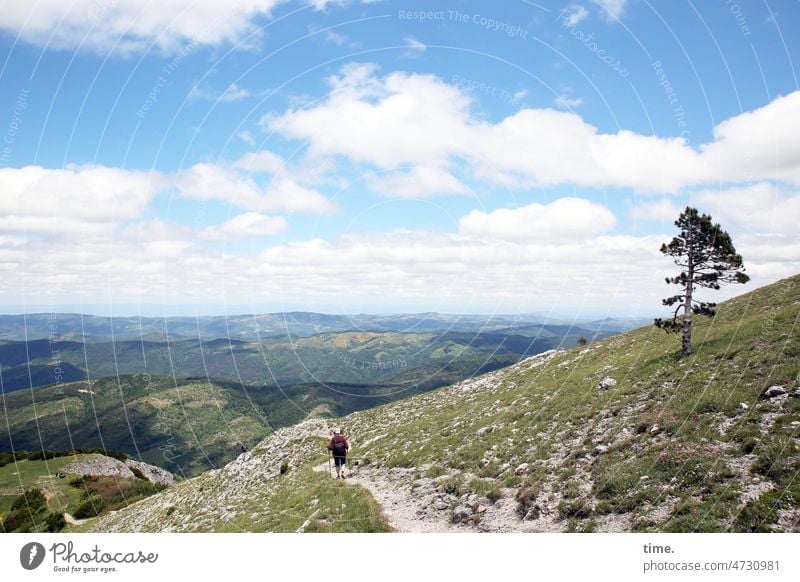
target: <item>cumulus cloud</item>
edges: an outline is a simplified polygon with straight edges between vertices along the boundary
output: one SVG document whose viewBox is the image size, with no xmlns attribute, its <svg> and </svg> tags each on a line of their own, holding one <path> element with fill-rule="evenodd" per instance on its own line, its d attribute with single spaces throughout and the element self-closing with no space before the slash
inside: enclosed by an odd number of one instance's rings
<svg viewBox="0 0 800 582">
<path fill-rule="evenodd" d="M 532 204 L 513 209 L 500 209 L 487 213 L 475 209 L 459 221 L 459 233 L 473 237 L 517 241 L 562 241 L 572 239 L 584 240 L 590 237 L 613 229 L 616 225 L 616 218 L 608 208 L 583 199 L 573 198 L 561 198 L 549 204 Z"/>
<path fill-rule="evenodd" d="M 164 189 L 168 181 L 164 175 L 153 171 L 136 171 L 92 165 L 69 165 L 62 169 L 49 169 L 38 166 L 0 169 L 0 189 L 4 193 L 0 197 L 0 232 L 27 232 L 33 234 L 52 235 L 82 232 L 85 236 L 107 232 L 110 226 L 139 217 L 156 194 Z"/>
<path fill-rule="evenodd" d="M 377 193 L 394 198 L 424 198 L 441 195 L 462 194 L 468 193 L 469 189 L 449 172 L 436 168 L 425 166 L 416 166 L 408 171 L 391 172 L 387 174 L 374 176 L 368 180 L 370 188 Z"/>
<path fill-rule="evenodd" d="M 711 214 L 715 219 L 723 224 L 732 224 L 739 230 L 744 230 L 761 235 L 774 234 L 798 237 L 800 216 L 800 192 L 787 190 L 779 184 L 767 182 L 761 182 L 745 186 L 715 190 L 703 190 L 693 195 L 693 203 Z"/>
<path fill-rule="evenodd" d="M 672 199 L 663 198 L 655 201 L 641 202 L 630 210 L 630 216 L 637 220 L 662 221 L 672 221 L 676 220 L 683 208 L 679 207 Z"/>
<path fill-rule="evenodd" d="M 712 167 L 717 181 L 722 182 L 768 180 L 784 180 L 800 184 L 800 91 L 796 91 L 785 96 L 779 97 L 763 107 L 733 117 L 717 125 L 714 130 L 715 141 L 700 147 L 704 157 Z"/>
<path fill-rule="evenodd" d="M 454 161 L 462 161 L 482 179 L 520 186 L 548 186 L 567 183 L 590 187 L 630 187 L 642 193 L 677 192 L 689 185 L 746 179 L 784 179 L 800 183 L 800 142 L 794 137 L 800 133 L 800 91 L 778 99 L 760 109 L 731 118 L 715 128 L 715 140 L 695 150 L 682 138 L 645 135 L 622 129 L 614 133 L 603 133 L 574 112 L 525 108 L 495 123 L 473 117 L 471 101 L 466 93 L 435 76 L 394 72 L 380 78 L 374 64 L 350 64 L 328 80 L 331 90 L 327 98 L 307 107 L 288 110 L 282 114 L 263 118 L 263 126 L 287 137 L 309 142 L 308 157 L 344 156 L 356 163 L 366 163 L 385 170 L 410 165 L 445 168 Z"/>
<path fill-rule="evenodd" d="M 257 17 L 268 17 L 273 8 L 286 0 L 234 0 L 223 4 L 212 0 L 196 0 L 190 3 L 180 0 L 162 0 L 156 3 L 146 0 L 131 0 L 108 2 L 93 0 L 39 0 L 35 2 L 14 2 L 4 5 L 0 18 L 0 28 L 34 44 L 64 49 L 85 48 L 102 51 L 113 49 L 126 53 L 145 50 L 152 46 L 167 51 L 199 45 L 214 45 L 224 42 L 234 43 L 255 30 Z"/>
<path fill-rule="evenodd" d="M 309 152 L 313 156 L 344 155 L 357 162 L 366 162 L 388 169 L 404 165 L 441 165 L 459 147 L 469 120 L 469 99 L 455 87 L 446 84 L 433 75 L 412 75 L 394 72 L 381 80 L 374 76 L 375 65 L 355 64 L 343 68 L 341 74 L 328 79 L 331 91 L 327 99 L 318 106 L 289 110 L 282 115 L 265 118 L 263 122 L 266 128 L 292 138 L 310 141 Z"/>
<path fill-rule="evenodd" d="M 269 180 L 266 186 L 260 186 L 250 174 L 237 170 L 238 164 L 230 165 L 200 163 L 179 172 L 175 180 L 176 193 L 186 198 L 205 200 L 215 199 L 224 201 L 236 207 L 257 212 L 295 212 L 317 214 L 331 214 L 338 211 L 338 206 L 318 191 L 304 187 L 289 178 L 278 175 Z"/>
<path fill-rule="evenodd" d="M 206 228 L 200 231 L 198 235 L 201 239 L 210 240 L 226 240 L 265 236 L 270 236 L 284 232 L 289 228 L 285 218 L 269 216 L 254 212 L 248 212 L 237 216 L 220 225 Z"/>
</svg>

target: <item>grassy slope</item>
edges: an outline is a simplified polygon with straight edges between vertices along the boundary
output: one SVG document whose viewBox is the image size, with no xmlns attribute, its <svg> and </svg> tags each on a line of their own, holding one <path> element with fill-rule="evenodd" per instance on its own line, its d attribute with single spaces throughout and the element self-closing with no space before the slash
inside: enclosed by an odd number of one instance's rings
<svg viewBox="0 0 800 582">
<path fill-rule="evenodd" d="M 311 467 L 325 460 L 321 453 L 327 440 L 323 435 L 327 430 L 325 420 L 311 420 L 299 425 L 278 431 L 253 451 L 241 456 L 226 467 L 178 484 L 163 492 L 125 509 L 78 527 L 73 531 L 172 531 L 195 532 L 295 532 L 310 520 L 304 531 L 347 532 L 381 532 L 389 530 L 374 500 L 365 490 L 332 480 L 325 474 L 312 471 Z M 280 470 L 285 461 L 285 472 Z"/>
<path fill-rule="evenodd" d="M 800 398 L 758 399 L 764 388 L 778 384 L 793 392 L 800 384 L 800 277 L 794 277 L 723 303 L 715 320 L 697 320 L 695 327 L 695 355 L 683 360 L 678 359 L 680 339 L 649 327 L 558 354 L 536 367 L 531 360 L 485 378 L 353 414 L 341 420 L 362 463 L 385 476 L 392 467 L 410 467 L 416 476 L 445 476 L 461 493 L 473 491 L 499 503 L 519 503 L 520 515 L 543 509 L 561 530 L 584 531 L 607 528 L 612 522 L 625 531 L 800 531 Z M 95 531 L 164 530 L 164 504 L 172 504 L 173 531 L 205 531 L 225 528 L 290 531 L 300 517 L 312 514 L 318 477 L 307 469 L 319 461 L 320 436 L 328 425 L 310 431 L 308 425 L 268 437 L 243 464 L 249 474 L 259 475 L 259 454 L 275 465 L 281 458 L 290 461 L 289 477 L 278 475 L 274 467 L 246 482 L 233 466 L 196 478 L 94 524 Z M 287 506 L 286 496 L 274 494 L 283 479 L 291 484 L 293 513 Z M 228 521 L 208 516 L 210 506 L 229 510 Z M 241 499 L 257 499 L 261 510 L 249 513 Z M 612 376 L 618 383 L 609 390 L 599 390 L 599 382 Z"/>
<path fill-rule="evenodd" d="M 238 452 L 237 441 L 256 442 L 271 432 L 260 407 L 252 405 L 245 393 L 203 382 L 182 382 L 176 387 L 171 379 L 143 376 L 97 379 L 90 384 L 83 382 L 28 391 L 20 391 L 5 395 L 3 414 L 0 418 L 0 447 L 4 450 L 68 449 L 74 447 L 104 447 L 111 450 L 119 450 L 180 474 L 192 474 L 229 461 Z"/>
<path fill-rule="evenodd" d="M 648 327 L 561 355 L 542 367 L 512 375 L 493 389 L 460 397 L 453 392 L 421 397 L 390 407 L 361 413 L 346 421 L 350 431 L 364 441 L 387 433 L 360 454 L 391 466 L 432 466 L 464 474 L 466 480 L 481 477 L 518 490 L 527 486 L 535 496 L 554 495 L 563 518 L 579 515 L 594 518 L 612 513 L 627 513 L 635 530 L 702 531 L 768 529 L 777 519 L 777 507 L 796 517 L 800 499 L 800 427 L 800 397 L 764 402 L 757 398 L 766 387 L 779 384 L 790 390 L 800 385 L 800 334 L 797 325 L 800 308 L 800 277 L 795 277 L 724 303 L 713 321 L 699 319 L 694 327 L 695 354 L 686 360 L 678 360 L 679 338 Z M 618 385 L 607 391 L 598 390 L 598 383 L 605 377 L 614 377 Z M 531 467 L 529 476 L 519 476 L 513 469 L 525 462 Z M 608 454 L 593 455 L 597 445 L 609 446 Z M 753 499 L 743 508 L 743 491 Z M 476 432 L 486 426 L 489 432 L 477 439 Z M 586 519 L 572 527 L 592 527 Z"/>
<path fill-rule="evenodd" d="M 53 511 L 65 511 L 68 506 L 77 502 L 80 497 L 80 491 L 68 485 L 69 479 L 58 479 L 50 476 L 60 471 L 62 467 L 77 459 L 80 455 L 35 461 L 23 460 L 16 463 L 12 463 L 0 468 L 0 516 L 9 513 L 11 505 L 24 489 L 36 487 L 42 490 L 48 500 L 48 510 Z"/>
</svg>

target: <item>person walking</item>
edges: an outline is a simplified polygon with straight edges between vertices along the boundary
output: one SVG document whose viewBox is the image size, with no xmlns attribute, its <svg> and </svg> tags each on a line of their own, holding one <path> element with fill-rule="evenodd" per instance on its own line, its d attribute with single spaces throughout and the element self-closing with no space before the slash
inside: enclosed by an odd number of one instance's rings
<svg viewBox="0 0 800 582">
<path fill-rule="evenodd" d="M 350 446 L 346 438 L 342 433 L 341 428 L 335 428 L 333 436 L 327 446 L 327 448 L 332 454 L 336 470 L 337 478 L 345 479 L 344 468 L 346 464 L 346 459 Z"/>
</svg>

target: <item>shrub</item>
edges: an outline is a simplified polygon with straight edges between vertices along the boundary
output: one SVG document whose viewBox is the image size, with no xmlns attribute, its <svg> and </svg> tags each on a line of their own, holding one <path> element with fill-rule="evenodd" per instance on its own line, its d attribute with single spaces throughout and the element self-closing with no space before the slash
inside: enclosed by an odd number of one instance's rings
<svg viewBox="0 0 800 582">
<path fill-rule="evenodd" d="M 52 533 L 60 531 L 66 526 L 66 522 L 62 513 L 50 513 L 47 517 L 45 522 L 47 527 L 47 531 Z"/>
<path fill-rule="evenodd" d="M 87 497 L 79 506 L 74 513 L 74 517 L 78 519 L 84 519 L 94 517 L 100 514 L 100 512 L 104 509 L 105 505 L 101 497 L 93 494 Z"/>
<path fill-rule="evenodd" d="M 426 473 L 429 478 L 437 478 L 445 473 L 445 469 L 441 465 L 437 464 L 433 464 L 427 469 Z"/>
<path fill-rule="evenodd" d="M 557 509 L 561 518 L 564 519 L 572 518 L 579 519 L 585 519 L 590 517 L 592 513 L 591 507 L 586 500 L 578 499 L 571 500 L 565 500 L 560 502 Z"/>
<path fill-rule="evenodd" d="M 534 487 L 523 487 L 518 490 L 515 496 L 517 503 L 516 512 L 521 518 L 525 518 L 535 506 L 535 504 L 538 492 Z"/>
<path fill-rule="evenodd" d="M 758 449 L 758 457 L 751 469 L 753 473 L 764 475 L 779 484 L 788 477 L 791 477 L 791 472 L 786 470 L 787 461 L 790 454 L 794 449 L 794 443 L 788 439 L 777 439 L 767 443 Z"/>
<path fill-rule="evenodd" d="M 442 487 L 445 492 L 456 497 L 460 497 L 465 493 L 463 480 L 460 475 L 454 475 L 449 477 L 442 483 Z"/>
<path fill-rule="evenodd" d="M 284 475 L 288 472 L 289 468 L 289 462 L 288 460 L 284 460 L 280 466 L 279 471 L 279 475 Z"/>
<path fill-rule="evenodd" d="M 140 469 L 131 466 L 129 468 L 136 478 L 143 480 L 147 482 L 151 481 L 144 475 Z"/>
<path fill-rule="evenodd" d="M 23 510 L 28 511 L 34 514 L 40 510 L 45 508 L 46 504 L 46 499 L 40 489 L 36 488 L 26 490 L 26 491 L 15 500 L 11 506 L 11 510 Z"/>
</svg>

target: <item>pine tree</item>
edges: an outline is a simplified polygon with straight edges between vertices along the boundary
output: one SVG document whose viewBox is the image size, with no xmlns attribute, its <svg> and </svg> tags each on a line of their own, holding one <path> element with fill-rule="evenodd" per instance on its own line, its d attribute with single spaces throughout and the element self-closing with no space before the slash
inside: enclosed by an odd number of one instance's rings
<svg viewBox="0 0 800 582">
<path fill-rule="evenodd" d="M 696 286 L 718 290 L 726 283 L 747 283 L 750 277 L 745 274 L 741 255 L 737 254 L 729 234 L 717 224 L 713 223 L 710 215 L 700 214 L 696 208 L 687 207 L 680 215 L 675 224 L 681 231 L 669 244 L 662 245 L 661 252 L 673 258 L 675 263 L 683 269 L 677 277 L 667 277 L 666 283 L 683 286 L 681 293 L 674 295 L 663 300 L 663 306 L 676 307 L 671 320 L 655 319 L 655 325 L 668 332 L 682 332 L 682 345 L 681 358 L 690 355 L 692 350 L 691 338 L 693 314 L 712 317 L 715 313 L 716 303 L 696 301 L 693 297 Z M 682 319 L 677 318 L 683 309 Z"/>
</svg>

